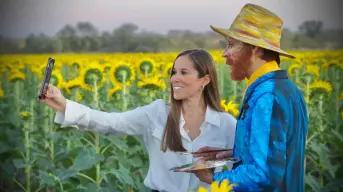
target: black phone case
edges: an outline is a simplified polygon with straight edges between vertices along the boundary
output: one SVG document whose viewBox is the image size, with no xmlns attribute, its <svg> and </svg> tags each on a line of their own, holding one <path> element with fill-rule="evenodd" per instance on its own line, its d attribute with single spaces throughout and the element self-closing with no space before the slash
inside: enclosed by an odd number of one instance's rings
<svg viewBox="0 0 343 192">
<path fill-rule="evenodd" d="M 49 57 L 48 60 L 47 66 L 46 67 L 44 76 L 40 89 L 38 96 L 39 99 L 44 99 L 45 97 L 46 92 L 48 87 L 48 85 L 50 81 L 51 76 L 55 61 L 53 58 Z"/>
</svg>

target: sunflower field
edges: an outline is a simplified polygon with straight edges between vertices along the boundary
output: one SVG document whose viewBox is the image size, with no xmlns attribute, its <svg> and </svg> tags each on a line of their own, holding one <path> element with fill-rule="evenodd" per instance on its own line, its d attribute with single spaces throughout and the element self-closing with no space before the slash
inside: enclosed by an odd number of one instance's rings
<svg viewBox="0 0 343 192">
<path fill-rule="evenodd" d="M 170 84 L 168 80 L 172 65 L 177 53 L 162 53 L 150 54 L 136 53 L 134 54 L 78 54 L 34 55 L 0 55 L 0 121 L 1 191 L 51 192 L 56 191 L 149 191 L 142 185 L 148 168 L 148 157 L 140 137 L 105 135 L 89 132 L 82 132 L 72 128 L 60 128 L 54 121 L 55 111 L 36 100 L 39 86 L 43 77 L 48 57 L 53 57 L 56 61 L 50 82 L 61 90 L 65 97 L 102 111 L 115 112 L 126 111 L 149 103 L 158 98 L 168 101 Z M 306 143 L 306 173 L 305 177 L 306 191 L 336 191 L 343 185 L 343 135 L 343 51 L 309 51 L 307 52 L 294 52 L 295 60 L 282 58 L 281 68 L 288 70 L 290 79 L 301 89 L 307 103 L 309 122 L 309 130 Z M 234 116 L 238 114 L 244 91 L 247 83 L 230 81 L 230 70 L 221 56 L 221 51 L 210 51 L 217 64 L 223 109 Z"/>
</svg>

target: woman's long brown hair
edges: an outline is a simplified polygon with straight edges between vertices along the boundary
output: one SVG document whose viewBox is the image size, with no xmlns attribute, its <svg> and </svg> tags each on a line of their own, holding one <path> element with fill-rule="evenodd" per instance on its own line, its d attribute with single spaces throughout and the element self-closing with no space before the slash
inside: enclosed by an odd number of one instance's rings
<svg viewBox="0 0 343 192">
<path fill-rule="evenodd" d="M 200 49 L 195 49 L 191 50 L 187 50 L 182 52 L 177 56 L 175 60 L 181 56 L 188 56 L 192 61 L 196 70 L 198 71 L 198 78 L 201 78 L 208 74 L 211 80 L 205 87 L 203 91 L 204 96 L 205 104 L 217 111 L 222 112 L 223 110 L 221 106 L 216 66 L 212 57 L 207 51 Z M 181 113 L 181 109 L 182 101 L 174 99 L 172 86 L 170 86 L 170 109 L 168 117 L 162 139 L 161 148 L 164 153 L 168 149 L 175 152 L 178 151 L 186 151 L 182 143 L 180 130 L 179 127 L 179 122 Z M 173 69 L 174 68 L 175 62 L 174 60 Z M 172 76 L 172 72 L 170 76 Z"/>
</svg>

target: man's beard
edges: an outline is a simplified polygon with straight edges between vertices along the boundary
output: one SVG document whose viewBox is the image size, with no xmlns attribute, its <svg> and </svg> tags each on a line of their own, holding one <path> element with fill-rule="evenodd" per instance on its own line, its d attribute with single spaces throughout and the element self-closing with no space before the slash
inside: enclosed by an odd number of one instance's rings
<svg viewBox="0 0 343 192">
<path fill-rule="evenodd" d="M 244 47 L 240 50 L 237 50 L 237 53 L 234 55 L 232 55 L 235 60 L 229 59 L 229 63 L 231 64 L 231 79 L 237 81 L 241 81 L 245 79 L 247 75 L 249 67 L 251 66 L 252 49 L 249 47 Z"/>
</svg>

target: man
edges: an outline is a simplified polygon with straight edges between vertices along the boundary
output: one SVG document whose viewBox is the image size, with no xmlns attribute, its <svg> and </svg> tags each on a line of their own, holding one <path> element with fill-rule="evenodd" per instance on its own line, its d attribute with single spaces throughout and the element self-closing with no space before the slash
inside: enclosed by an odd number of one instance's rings
<svg viewBox="0 0 343 192">
<path fill-rule="evenodd" d="M 228 30 L 211 26 L 212 29 L 227 38 L 228 45 L 222 54 L 232 71 L 231 78 L 237 81 L 248 79 L 248 85 L 237 121 L 234 150 L 234 157 L 241 159 L 241 163 L 234 166 L 232 170 L 215 173 L 208 169 L 194 172 L 201 181 L 209 183 L 228 179 L 231 184 L 237 184 L 234 191 L 286 191 L 299 192 L 304 191 L 304 160 L 305 144 L 308 126 L 307 111 L 303 96 L 296 86 L 288 79 L 287 72 L 279 68 L 280 62 L 279 55 L 293 58 L 295 57 L 280 48 L 280 43 L 283 21 L 275 14 L 260 6 L 252 4 L 246 4 Z"/>
</svg>

